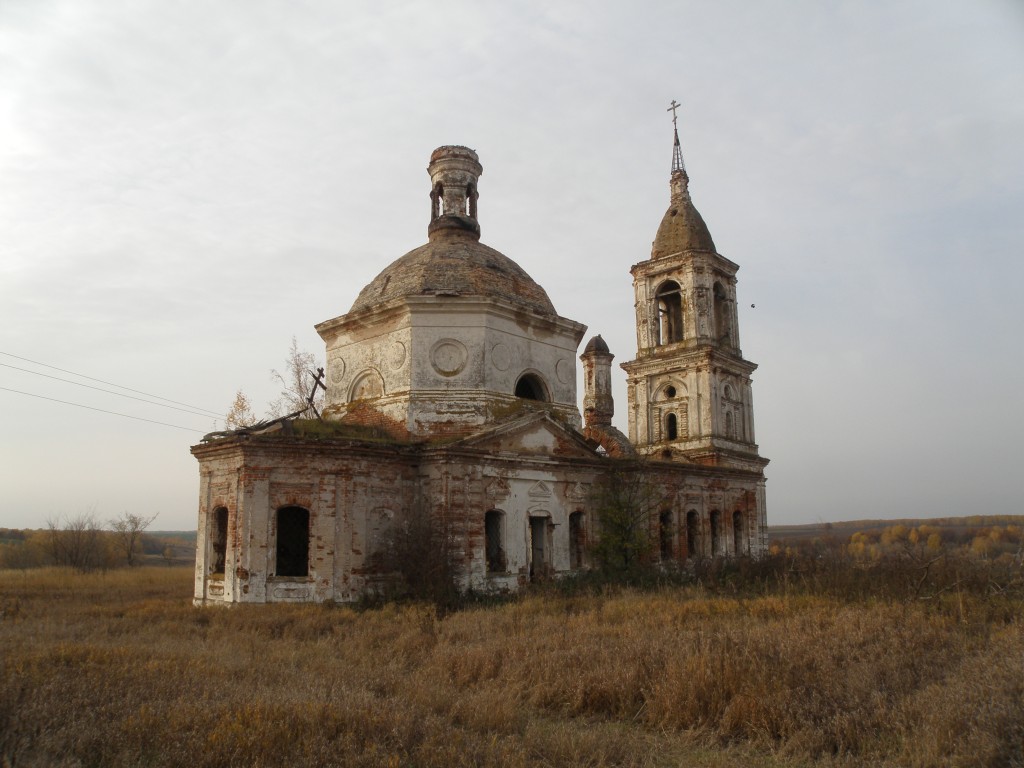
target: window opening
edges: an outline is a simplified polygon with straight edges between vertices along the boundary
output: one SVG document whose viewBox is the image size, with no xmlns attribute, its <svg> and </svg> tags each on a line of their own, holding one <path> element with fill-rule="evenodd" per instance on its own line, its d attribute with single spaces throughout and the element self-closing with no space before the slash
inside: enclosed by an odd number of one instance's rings
<svg viewBox="0 0 1024 768">
<path fill-rule="evenodd" d="M 656 344 L 661 345 L 683 341 L 683 322 L 681 289 L 675 281 L 667 281 L 658 288 L 655 298 L 657 309 L 657 335 Z"/>
<path fill-rule="evenodd" d="M 548 570 L 546 541 L 548 530 L 548 519 L 544 517 L 530 517 L 531 552 L 530 575 L 531 579 L 539 579 L 544 577 Z"/>
<path fill-rule="evenodd" d="M 741 512 L 737 510 L 733 515 L 734 550 L 736 554 L 743 554 L 745 550 L 744 543 L 744 537 L 743 516 Z"/>
<path fill-rule="evenodd" d="M 443 187 L 439 182 L 432 191 L 431 196 L 431 222 L 443 214 Z"/>
<path fill-rule="evenodd" d="M 485 549 L 487 569 L 488 573 L 504 573 L 507 569 L 505 553 L 503 543 L 503 514 L 496 510 L 490 510 L 485 513 Z"/>
<path fill-rule="evenodd" d="M 691 510 L 687 513 L 686 520 L 686 529 L 687 555 L 691 557 L 695 556 L 699 554 L 697 548 L 698 544 L 699 524 L 699 518 L 696 511 Z"/>
<path fill-rule="evenodd" d="M 574 570 L 581 568 L 583 564 L 584 547 L 585 539 L 584 516 L 582 511 L 577 511 L 570 514 L 569 518 L 570 558 L 570 568 Z"/>
<path fill-rule="evenodd" d="M 225 573 L 228 523 L 228 510 L 224 507 L 219 507 L 214 512 L 212 530 L 213 562 L 212 573 L 221 574 Z"/>
<path fill-rule="evenodd" d="M 670 399 L 675 397 L 677 392 L 675 386 L 669 385 L 665 390 L 665 396 Z"/>
<path fill-rule="evenodd" d="M 678 427 L 677 418 L 674 413 L 669 413 L 666 420 L 666 431 L 668 440 L 676 440 L 678 436 Z"/>
<path fill-rule="evenodd" d="M 673 556 L 672 535 L 672 512 L 667 510 L 661 512 L 659 516 L 659 536 L 660 556 L 662 561 L 666 561 L 671 560 Z"/>
<path fill-rule="evenodd" d="M 518 381 L 515 388 L 515 396 L 519 398 L 543 402 L 547 402 L 546 389 L 543 383 L 539 377 L 533 374 L 524 374 Z"/>
<path fill-rule="evenodd" d="M 309 572 L 309 511 L 303 508 L 294 506 L 281 508 L 277 513 L 276 576 L 307 577 Z"/>
</svg>

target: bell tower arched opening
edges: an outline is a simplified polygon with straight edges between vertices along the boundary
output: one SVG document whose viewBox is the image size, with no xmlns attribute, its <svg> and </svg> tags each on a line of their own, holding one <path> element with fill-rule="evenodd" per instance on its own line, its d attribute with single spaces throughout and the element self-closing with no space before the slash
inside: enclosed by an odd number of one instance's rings
<svg viewBox="0 0 1024 768">
<path fill-rule="evenodd" d="M 659 346 L 683 341 L 682 291 L 678 283 L 672 280 L 668 280 L 661 284 L 657 290 L 655 298 L 657 314 L 656 323 L 656 343 Z"/>
</svg>

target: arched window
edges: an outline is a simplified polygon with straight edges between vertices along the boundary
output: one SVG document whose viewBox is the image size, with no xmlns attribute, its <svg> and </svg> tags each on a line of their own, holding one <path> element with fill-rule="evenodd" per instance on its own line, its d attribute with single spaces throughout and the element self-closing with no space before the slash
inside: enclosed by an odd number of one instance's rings
<svg viewBox="0 0 1024 768">
<path fill-rule="evenodd" d="M 746 549 L 744 545 L 745 534 L 743 522 L 743 514 L 738 510 L 733 513 L 732 521 L 733 525 L 734 546 L 734 550 L 737 555 L 743 554 Z"/>
<path fill-rule="evenodd" d="M 212 573 L 221 575 L 225 573 L 228 526 L 228 509 L 224 507 L 218 507 L 212 516 L 211 535 L 213 555 Z"/>
<path fill-rule="evenodd" d="M 734 416 L 731 410 L 726 412 L 726 438 L 735 439 L 735 421 Z"/>
<path fill-rule="evenodd" d="M 443 186 L 439 183 L 435 185 L 435 186 L 430 195 L 432 208 L 431 211 L 431 221 L 433 221 L 443 214 Z"/>
<path fill-rule="evenodd" d="M 507 569 L 504 545 L 504 514 L 498 510 L 490 510 L 485 513 L 485 552 L 487 569 L 487 573 L 504 573 Z"/>
<path fill-rule="evenodd" d="M 690 509 L 686 516 L 686 530 L 687 552 L 688 557 L 693 557 L 700 554 L 698 550 L 699 532 L 699 517 L 696 511 Z"/>
<path fill-rule="evenodd" d="M 717 510 L 711 512 L 710 517 L 711 553 L 713 557 L 720 554 L 721 536 L 721 513 Z"/>
<path fill-rule="evenodd" d="M 306 577 L 309 573 L 309 511 L 301 507 L 289 506 L 277 510 L 276 576 L 299 577 Z"/>
<path fill-rule="evenodd" d="M 477 195 L 473 184 L 468 184 L 466 192 L 466 214 L 475 219 L 477 216 Z"/>
<path fill-rule="evenodd" d="M 670 280 L 662 284 L 656 292 L 655 301 L 657 309 L 657 333 L 656 344 L 661 345 L 675 343 L 683 340 L 683 325 L 682 298 L 680 286 L 675 282 Z"/>
<path fill-rule="evenodd" d="M 548 402 L 547 389 L 542 379 L 535 374 L 528 373 L 521 376 L 516 384 L 514 395 L 519 398 L 544 402 Z"/>
<path fill-rule="evenodd" d="M 659 544 L 660 556 L 662 561 L 670 561 L 673 557 L 673 547 L 672 512 L 668 510 L 660 512 L 659 519 Z"/>
<path fill-rule="evenodd" d="M 569 526 L 570 568 L 574 570 L 581 568 L 584 563 L 585 537 L 585 524 L 584 513 L 581 511 L 575 511 L 569 515 Z"/>
<path fill-rule="evenodd" d="M 666 418 L 666 436 L 668 440 L 676 440 L 678 436 L 678 425 L 677 416 L 673 413 L 669 413 Z"/>
</svg>

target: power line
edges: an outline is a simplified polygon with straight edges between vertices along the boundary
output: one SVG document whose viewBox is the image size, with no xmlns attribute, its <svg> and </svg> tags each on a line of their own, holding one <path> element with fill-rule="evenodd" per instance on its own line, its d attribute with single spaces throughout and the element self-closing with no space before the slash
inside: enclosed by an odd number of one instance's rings
<svg viewBox="0 0 1024 768">
<path fill-rule="evenodd" d="M 68 401 L 65 401 L 36 394 L 21 391 L 0 386 L 0 390 L 11 392 L 46 400 L 60 403 L 122 417 L 151 423 L 166 426 L 197 433 L 203 431 L 196 429 L 167 423 L 130 415 L 106 410 Z"/>
<path fill-rule="evenodd" d="M 202 412 L 207 415 L 220 419 L 224 415 L 215 411 L 191 405 L 138 390 L 114 383 L 89 376 L 9 353 L 0 351 L 1 354 L 48 368 L 89 380 L 94 381 L 121 389 L 179 405 L 184 406 L 193 410 Z"/>
<path fill-rule="evenodd" d="M 78 382 L 7 364 L 0 363 L 0 366 L 67 383 L 86 388 L 154 405 L 159 407 L 163 407 L 207 418 L 211 416 L 211 414 L 187 409 L 125 394 Z"/>
</svg>

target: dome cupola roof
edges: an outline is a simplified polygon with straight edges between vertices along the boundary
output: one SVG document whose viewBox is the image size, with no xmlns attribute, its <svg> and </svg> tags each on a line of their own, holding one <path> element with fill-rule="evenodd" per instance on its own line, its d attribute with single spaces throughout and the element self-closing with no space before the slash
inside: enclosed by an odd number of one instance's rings
<svg viewBox="0 0 1024 768">
<path fill-rule="evenodd" d="M 673 197 L 669 208 L 663 218 L 652 246 L 651 258 L 656 259 L 687 251 L 702 251 L 717 252 L 709 231 L 701 216 L 686 193 L 685 197 Z"/>
<path fill-rule="evenodd" d="M 427 229 L 429 242 L 409 252 L 389 265 L 360 292 L 349 312 L 357 312 L 404 297 L 421 296 L 468 296 L 494 298 L 539 314 L 555 317 L 557 313 L 545 291 L 518 264 L 498 251 L 479 242 L 480 229 L 477 217 L 477 181 L 483 170 L 476 153 L 465 146 L 442 146 L 432 153 L 428 169 L 431 179 L 431 219 Z"/>
<path fill-rule="evenodd" d="M 610 350 L 607 344 L 600 334 L 598 334 L 590 339 L 584 350 L 583 355 L 586 355 L 591 353 L 602 354 L 610 354 Z"/>
<path fill-rule="evenodd" d="M 652 246 L 651 258 L 656 259 L 687 251 L 703 251 L 716 252 L 715 246 L 705 222 L 693 204 L 688 189 L 688 178 L 683 161 L 677 128 L 674 128 L 673 160 L 670 181 L 671 199 L 669 208 L 663 218 Z M 675 125 L 675 114 L 673 108 L 673 120 Z"/>
</svg>

